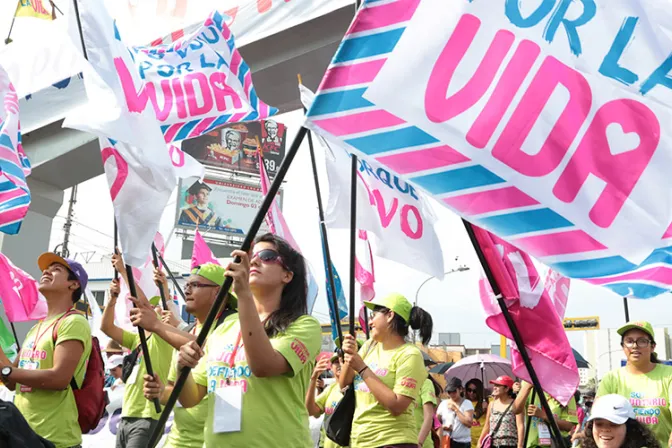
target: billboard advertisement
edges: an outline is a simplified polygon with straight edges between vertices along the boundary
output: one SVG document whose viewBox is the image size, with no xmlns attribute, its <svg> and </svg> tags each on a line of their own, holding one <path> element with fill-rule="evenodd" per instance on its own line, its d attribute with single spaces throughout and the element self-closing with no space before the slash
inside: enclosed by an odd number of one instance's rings
<svg viewBox="0 0 672 448">
<path fill-rule="evenodd" d="M 263 196 L 260 187 L 237 181 L 221 180 L 206 178 L 203 183 L 197 182 L 191 185 L 180 183 L 177 202 L 178 206 L 176 227 L 187 229 L 196 229 L 197 225 L 201 231 L 206 230 L 210 233 L 217 233 L 235 236 L 244 237 L 255 216 L 263 200 Z M 268 228 L 264 222 L 259 230 L 259 234 L 268 232 Z"/>
<path fill-rule="evenodd" d="M 285 155 L 286 126 L 270 119 L 260 121 L 231 124 L 196 138 L 182 141 L 182 149 L 205 165 L 249 173 L 259 175 L 259 170 L 257 153 L 260 147 L 269 177 L 273 179 Z"/>
</svg>

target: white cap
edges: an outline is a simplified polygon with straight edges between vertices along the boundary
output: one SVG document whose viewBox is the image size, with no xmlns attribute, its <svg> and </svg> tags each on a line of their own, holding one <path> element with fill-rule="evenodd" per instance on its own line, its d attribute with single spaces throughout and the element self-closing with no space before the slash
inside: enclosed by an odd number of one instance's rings
<svg viewBox="0 0 672 448">
<path fill-rule="evenodd" d="M 594 403 L 591 410 L 589 421 L 597 419 L 604 419 L 618 425 L 623 424 L 629 419 L 635 419 L 635 412 L 629 400 L 620 395 L 614 394 L 610 394 L 598 398 Z"/>
<path fill-rule="evenodd" d="M 116 367 L 123 365 L 123 358 L 125 358 L 121 355 L 111 355 L 106 361 L 105 365 L 107 370 L 110 370 Z"/>
</svg>

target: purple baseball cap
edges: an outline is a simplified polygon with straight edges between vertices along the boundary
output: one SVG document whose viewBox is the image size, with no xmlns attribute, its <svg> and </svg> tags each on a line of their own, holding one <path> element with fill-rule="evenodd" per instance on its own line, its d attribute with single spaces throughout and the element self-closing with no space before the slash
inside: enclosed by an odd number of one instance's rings
<svg viewBox="0 0 672 448">
<path fill-rule="evenodd" d="M 79 282 L 83 292 L 85 290 L 88 282 L 88 275 L 82 265 L 74 260 L 63 258 L 54 253 L 48 252 L 39 256 L 37 262 L 39 269 L 43 271 L 53 264 L 56 263 L 60 264 L 68 268 L 75 276 Z"/>
</svg>

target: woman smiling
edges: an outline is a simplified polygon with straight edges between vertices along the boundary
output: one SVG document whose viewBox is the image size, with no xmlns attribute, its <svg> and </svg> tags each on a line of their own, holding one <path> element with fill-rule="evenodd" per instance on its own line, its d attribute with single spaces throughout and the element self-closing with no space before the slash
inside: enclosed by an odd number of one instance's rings
<svg viewBox="0 0 672 448">
<path fill-rule="evenodd" d="M 629 401 L 620 395 L 610 394 L 599 398 L 593 406 L 586 429 L 586 437 L 582 443 L 583 448 L 660 448 L 660 444 L 652 433 L 635 419 L 635 412 Z"/>
</svg>

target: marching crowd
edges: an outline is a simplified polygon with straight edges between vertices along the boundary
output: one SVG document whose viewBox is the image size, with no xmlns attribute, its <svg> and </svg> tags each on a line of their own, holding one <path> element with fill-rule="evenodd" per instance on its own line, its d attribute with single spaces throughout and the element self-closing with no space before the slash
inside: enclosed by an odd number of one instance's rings
<svg viewBox="0 0 672 448">
<path fill-rule="evenodd" d="M 302 256 L 278 236 L 267 234 L 258 238 L 249 254 L 238 250 L 231 255 L 240 259 L 225 267 L 209 263 L 193 269 L 184 287 L 187 311 L 195 318 L 195 324 L 187 325 L 168 310 L 156 309 L 140 288 L 131 300 L 130 322 L 145 330 L 148 353 L 142 353 L 140 336 L 116 325 L 114 311 L 121 284 L 115 279 L 110 286 L 110 298 L 103 314 L 101 330 L 112 340 L 106 351 L 104 388 L 124 387 L 122 414 L 115 445 L 120 448 L 146 448 L 160 420 L 154 401 L 166 404 L 183 367 L 190 369 L 174 410 L 174 419 L 165 447 L 313 447 L 308 418 L 325 415 L 319 447 L 388 448 L 449 447 L 454 448 L 526 448 L 578 444 L 586 448 L 655 448 L 672 445 L 672 415 L 670 411 L 672 368 L 656 362 L 654 331 L 648 322 L 631 322 L 619 330 L 627 365 L 606 374 L 596 392 L 572 398 L 566 407 L 545 393 L 552 415 L 547 415 L 531 385 L 503 375 L 485 385 L 478 379 L 449 378 L 444 390 L 428 373 L 419 347 L 407 340 L 410 330 L 417 330 L 423 345 L 428 343 L 432 333 L 432 317 L 399 294 L 391 294 L 365 303 L 370 312 L 370 338 L 363 342 L 348 334 L 343 338 L 342 351 L 315 363 L 322 341 L 320 323 L 307 313 L 306 265 Z M 48 303 L 48 315 L 28 332 L 17 359 L 12 362 L 0 351 L 0 373 L 3 384 L 15 392 L 14 403 L 0 402 L 0 416 L 12 416 L 11 446 L 71 448 L 82 446 L 82 432 L 97 424 L 95 393 L 98 358 L 102 359 L 86 317 L 72 309 L 86 287 L 88 275 L 79 263 L 47 252 L 37 259 L 43 273 L 38 286 Z M 226 277 L 232 278 L 233 286 L 202 348 L 195 341 Z M 111 261 L 124 281 L 128 281 L 120 254 Z M 168 282 L 161 270 L 155 270 L 155 280 L 168 292 Z M 562 434 L 562 441 L 553 436 L 553 419 Z M 330 370 L 334 380 L 325 386 L 324 373 Z"/>
</svg>

